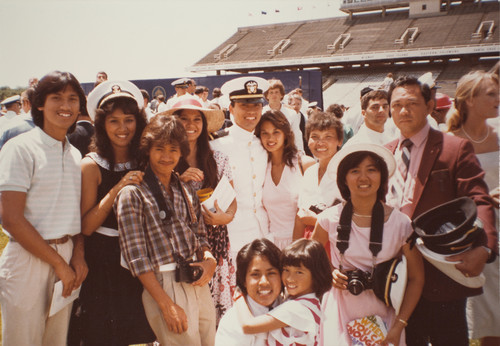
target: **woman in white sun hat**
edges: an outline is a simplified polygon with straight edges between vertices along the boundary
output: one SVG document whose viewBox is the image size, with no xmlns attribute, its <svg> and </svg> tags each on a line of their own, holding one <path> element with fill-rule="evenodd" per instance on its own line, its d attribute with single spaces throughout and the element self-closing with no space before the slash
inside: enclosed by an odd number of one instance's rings
<svg viewBox="0 0 500 346">
<path fill-rule="evenodd" d="M 386 149 L 380 146 L 371 144 L 354 144 L 343 149 L 334 156 L 332 165 L 337 171 L 336 179 L 339 190 L 346 202 L 329 208 L 319 215 L 312 237 L 324 244 L 329 240 L 334 281 L 332 289 L 323 296 L 322 309 L 325 314 L 321 331 L 323 340 L 338 340 L 338 345 L 349 345 L 355 343 L 357 335 L 351 327 L 370 316 L 375 316 L 372 320 L 378 319 L 381 331 L 387 331 L 383 338 L 380 332 L 378 341 L 384 344 L 405 345 L 405 339 L 403 331 L 420 297 L 424 282 L 423 261 L 416 247 L 411 248 L 406 241 L 413 231 L 409 217 L 384 204 L 389 177 L 393 174 L 396 165 L 392 154 Z M 378 298 L 371 287 L 374 269 L 379 264 L 402 255 L 406 257 L 408 282 L 401 306 L 397 312 Z"/>
</svg>

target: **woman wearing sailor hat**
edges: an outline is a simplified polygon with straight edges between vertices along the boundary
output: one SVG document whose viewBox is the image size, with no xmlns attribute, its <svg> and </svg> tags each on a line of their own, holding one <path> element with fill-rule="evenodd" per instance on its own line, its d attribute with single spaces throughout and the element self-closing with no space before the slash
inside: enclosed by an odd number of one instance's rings
<svg viewBox="0 0 500 346">
<path fill-rule="evenodd" d="M 120 252 L 117 219 L 112 207 L 114 200 L 121 188 L 130 184 L 137 184 L 142 181 L 143 173 L 137 169 L 140 136 L 146 125 L 146 116 L 142 108 L 144 103 L 141 92 L 133 83 L 126 81 L 107 81 L 98 85 L 88 96 L 87 109 L 95 125 L 95 133 L 91 147 L 91 152 L 81 161 L 82 179 L 82 197 L 81 201 L 82 233 L 87 236 L 85 243 L 85 254 L 89 269 L 89 274 L 82 287 L 80 297 L 82 305 L 81 335 L 85 345 L 124 345 L 153 342 L 155 337 L 146 318 L 141 298 L 143 289 L 141 283 L 120 265 Z"/>
</svg>

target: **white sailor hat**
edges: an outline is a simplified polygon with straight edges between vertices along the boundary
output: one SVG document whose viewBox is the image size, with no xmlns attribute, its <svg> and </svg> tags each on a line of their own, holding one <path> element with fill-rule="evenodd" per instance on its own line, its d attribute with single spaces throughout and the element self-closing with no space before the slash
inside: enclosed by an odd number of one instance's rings
<svg viewBox="0 0 500 346">
<path fill-rule="evenodd" d="M 223 84 L 221 88 L 221 92 L 225 95 L 227 95 L 231 101 L 243 103 L 264 103 L 264 92 L 269 89 L 269 82 L 263 78 L 250 76 L 248 77 L 241 77 L 233 79 Z"/>
<path fill-rule="evenodd" d="M 188 78 L 181 78 L 172 82 L 171 85 L 177 88 L 188 88 L 188 82 L 191 80 Z"/>
<path fill-rule="evenodd" d="M 425 84 L 426 85 L 431 89 L 436 88 L 440 88 L 440 87 L 436 85 L 435 81 L 431 72 L 427 72 L 418 78 L 418 80 L 421 84 Z"/>
<path fill-rule="evenodd" d="M 126 98 L 130 98 L 136 101 L 139 109 L 142 109 L 144 105 L 144 100 L 142 94 L 137 86 L 128 81 L 105 81 L 100 84 L 89 93 L 87 101 L 87 110 L 92 120 L 95 120 L 95 114 L 97 109 L 102 107 L 106 102 L 113 99 L 125 97 Z"/>
<path fill-rule="evenodd" d="M 15 96 L 11 96 L 3 100 L 0 104 L 6 106 L 7 106 L 13 103 L 19 102 L 19 103 L 21 102 L 21 98 L 20 95 L 13 95 Z"/>
</svg>

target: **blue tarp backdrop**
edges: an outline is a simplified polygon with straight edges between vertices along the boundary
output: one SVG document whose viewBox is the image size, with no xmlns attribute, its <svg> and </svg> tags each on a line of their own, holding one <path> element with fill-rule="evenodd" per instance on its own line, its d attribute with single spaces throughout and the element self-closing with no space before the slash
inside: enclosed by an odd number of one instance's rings
<svg viewBox="0 0 500 346">
<path fill-rule="evenodd" d="M 234 78 L 245 76 L 257 76 L 266 79 L 275 78 L 281 80 L 285 87 L 286 93 L 300 86 L 303 91 L 303 97 L 310 102 L 316 101 L 323 110 L 322 87 L 322 76 L 321 71 L 295 71 L 273 72 L 262 73 L 240 74 L 236 74 L 219 76 L 193 77 L 197 84 L 205 86 L 210 89 L 210 94 L 209 99 L 211 99 L 211 93 L 214 88 L 222 86 L 225 82 Z M 147 90 L 152 98 L 159 92 L 166 93 L 166 100 L 176 93 L 171 83 L 178 78 L 167 78 L 165 79 L 130 80 L 141 89 Z M 82 83 L 82 86 L 87 95 L 92 90 L 94 83 Z"/>
</svg>

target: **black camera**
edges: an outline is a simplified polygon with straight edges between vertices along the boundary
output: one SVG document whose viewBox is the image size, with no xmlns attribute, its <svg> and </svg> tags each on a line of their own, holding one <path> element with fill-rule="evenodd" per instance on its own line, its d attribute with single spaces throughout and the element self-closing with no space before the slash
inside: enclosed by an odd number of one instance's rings
<svg viewBox="0 0 500 346">
<path fill-rule="evenodd" d="M 358 295 L 365 290 L 372 288 L 372 277 L 370 273 L 363 271 L 359 269 L 356 269 L 351 271 L 345 272 L 348 278 L 347 283 L 347 288 L 352 295 Z"/>
<path fill-rule="evenodd" d="M 180 282 L 191 283 L 196 281 L 200 279 L 203 273 L 203 268 L 198 266 L 190 266 L 190 264 L 195 262 L 191 260 L 190 261 L 182 260 L 182 259 L 177 262 L 175 273 L 175 278 L 176 282 Z"/>
<path fill-rule="evenodd" d="M 319 204 L 311 205 L 308 209 L 316 214 L 319 214 L 326 209 L 327 209 L 327 207 L 326 205 L 322 203 L 317 203 Z"/>
</svg>

